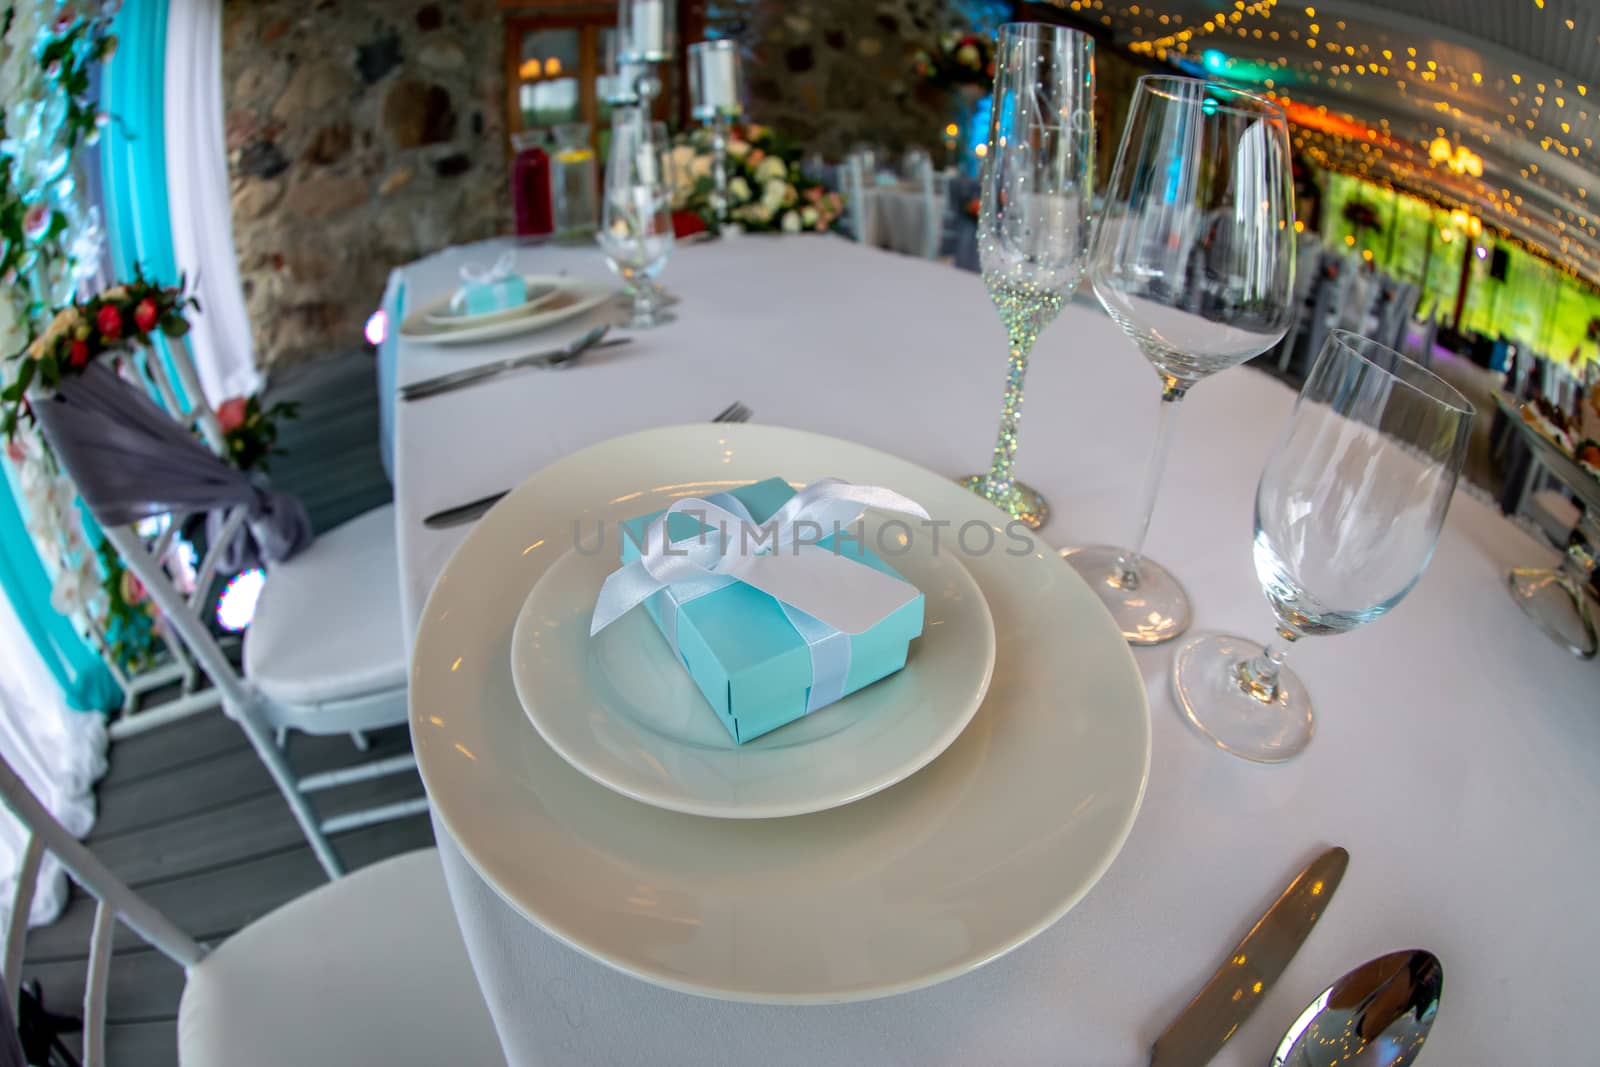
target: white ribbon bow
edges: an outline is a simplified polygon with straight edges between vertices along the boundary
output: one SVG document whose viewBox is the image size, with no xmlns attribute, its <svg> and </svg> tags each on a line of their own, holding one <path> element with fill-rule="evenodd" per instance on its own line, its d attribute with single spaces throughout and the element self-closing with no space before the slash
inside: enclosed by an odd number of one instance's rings
<svg viewBox="0 0 1600 1067">
<path fill-rule="evenodd" d="M 910 584 L 815 543 L 856 521 L 865 509 L 874 508 L 928 518 L 928 512 L 915 502 L 886 488 L 854 485 L 837 479 L 823 479 L 800 490 L 760 528 L 748 523 L 748 518 L 698 497 L 679 500 L 648 525 L 640 558 L 609 575 L 600 592 L 590 627 L 593 636 L 652 595 L 670 586 L 681 603 L 739 580 L 771 595 L 781 603 L 847 635 L 865 632 L 919 595 Z M 692 537 L 669 544 L 666 528 L 672 514 L 691 513 L 717 534 L 703 530 Z"/>
<path fill-rule="evenodd" d="M 463 283 L 469 285 L 484 285 L 491 284 L 512 276 L 515 272 L 516 258 L 514 251 L 506 250 L 491 266 L 485 268 L 473 263 L 467 263 L 460 266 L 459 274 Z"/>
</svg>

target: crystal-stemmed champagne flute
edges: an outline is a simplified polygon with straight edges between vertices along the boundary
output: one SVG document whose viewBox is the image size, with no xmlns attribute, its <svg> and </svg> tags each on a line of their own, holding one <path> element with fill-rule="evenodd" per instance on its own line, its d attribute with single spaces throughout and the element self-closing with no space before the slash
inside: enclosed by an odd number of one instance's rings
<svg viewBox="0 0 1600 1067">
<path fill-rule="evenodd" d="M 1181 77 L 1149 76 L 1139 78 L 1095 235 L 1088 273 L 1100 302 L 1154 366 L 1162 386 L 1160 412 L 1144 486 L 1139 525 L 1130 547 L 1093 546 L 1066 550 L 1063 554 L 1107 604 L 1131 644 L 1154 644 L 1176 637 L 1188 627 L 1191 614 L 1187 596 L 1175 577 L 1142 554 L 1180 401 L 1197 381 L 1267 351 L 1285 334 L 1290 317 L 1294 259 L 1294 207 L 1287 121 L 1281 108 L 1266 98 L 1216 84 Z"/>
<path fill-rule="evenodd" d="M 963 479 L 963 483 L 1035 530 L 1048 518 L 1048 505 L 1036 491 L 1016 480 L 1013 474 L 1025 374 L 1030 353 L 1039 333 L 1055 318 L 1083 277 L 1088 253 L 1093 175 L 1093 41 L 1087 35 L 1061 27 L 1017 22 L 1000 27 L 989 135 L 985 149 L 977 235 L 982 277 L 1009 336 L 1010 361 L 999 432 L 988 473 Z"/>
<path fill-rule="evenodd" d="M 674 243 L 670 207 L 672 188 L 670 144 L 664 123 L 651 121 L 641 108 L 626 107 L 615 110 L 606 173 L 601 225 L 596 238 L 613 271 L 634 292 L 629 328 L 649 328 L 672 321 L 673 317 L 661 309 L 661 291 L 654 282 L 665 265 Z"/>
<path fill-rule="evenodd" d="M 1278 638 L 1266 647 L 1235 636 L 1198 635 L 1177 648 L 1173 678 L 1176 696 L 1190 721 L 1227 752 L 1259 762 L 1281 762 L 1302 751 L 1313 734 L 1312 707 L 1304 683 L 1283 664 L 1288 645 L 1304 636 L 1344 633 L 1387 613 L 1411 590 L 1430 561 L 1449 507 L 1470 438 L 1473 407 L 1460 393 L 1430 371 L 1374 341 L 1343 330 L 1332 331 L 1263 470 L 1256 495 L 1253 552 L 1256 574 L 1277 620 Z"/>
</svg>

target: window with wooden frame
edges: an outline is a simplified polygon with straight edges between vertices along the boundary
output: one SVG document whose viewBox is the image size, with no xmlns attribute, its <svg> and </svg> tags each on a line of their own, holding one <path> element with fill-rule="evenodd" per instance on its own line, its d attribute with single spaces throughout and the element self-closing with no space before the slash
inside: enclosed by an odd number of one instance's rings
<svg viewBox="0 0 1600 1067">
<path fill-rule="evenodd" d="M 601 148 L 610 119 L 609 88 L 606 84 L 605 57 L 609 40 L 616 32 L 617 9 L 615 3 L 598 3 L 593 0 L 549 0 L 536 4 L 503 0 L 505 53 L 506 129 L 512 134 L 547 129 L 559 124 L 581 122 L 589 124 L 592 143 Z M 656 101 L 657 118 L 667 115 L 669 93 Z M 669 86 L 676 80 L 672 71 L 661 72 Z"/>
</svg>

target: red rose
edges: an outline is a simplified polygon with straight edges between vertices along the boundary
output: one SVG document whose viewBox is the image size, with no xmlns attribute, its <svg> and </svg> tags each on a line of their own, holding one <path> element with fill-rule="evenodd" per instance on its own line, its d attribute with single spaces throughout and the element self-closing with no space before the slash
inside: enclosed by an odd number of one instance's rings
<svg viewBox="0 0 1600 1067">
<path fill-rule="evenodd" d="M 147 297 L 136 306 L 134 313 L 134 320 L 137 327 L 142 333 L 148 333 L 155 327 L 159 317 L 159 313 L 155 301 Z"/>
<path fill-rule="evenodd" d="M 120 312 L 114 305 L 106 304 L 99 309 L 96 319 L 96 324 L 100 333 L 106 338 L 112 340 L 120 338 L 122 333 L 122 321 Z"/>
<path fill-rule="evenodd" d="M 85 365 L 89 359 L 89 347 L 87 341 L 80 339 L 75 339 L 70 346 L 69 355 L 69 361 L 72 367 L 79 368 Z"/>
<path fill-rule="evenodd" d="M 244 425 L 247 415 L 247 401 L 241 397 L 234 397 L 224 401 L 217 409 L 216 414 L 221 428 L 224 433 L 230 433 Z"/>
</svg>

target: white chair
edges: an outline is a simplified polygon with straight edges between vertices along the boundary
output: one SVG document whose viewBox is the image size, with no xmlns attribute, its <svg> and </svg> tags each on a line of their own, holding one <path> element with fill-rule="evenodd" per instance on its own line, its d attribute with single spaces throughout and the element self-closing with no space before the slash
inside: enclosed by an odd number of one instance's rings
<svg viewBox="0 0 1600 1067">
<path fill-rule="evenodd" d="M 141 899 L 55 821 L 8 766 L 0 760 L 0 795 L 30 833 L 5 943 L 6 1002 L 17 1012 L 28 912 L 39 862 L 47 849 L 98 904 L 92 930 L 83 1009 L 84 1067 L 106 1067 L 106 997 L 115 925 L 120 919 L 150 946 L 186 969 L 186 982 L 177 1019 L 179 1062 L 183 1067 L 283 1067 L 290 1064 L 503 1066 L 505 1061 L 452 912 L 436 850 L 426 849 L 385 860 L 287 903 L 208 950 Z"/>
<path fill-rule="evenodd" d="M 162 559 L 181 522 L 172 521 L 153 543 L 128 526 L 103 531 L 220 694 L 222 707 L 241 726 L 279 788 L 330 879 L 344 871 L 326 836 L 368 825 L 425 813 L 423 796 L 320 820 L 308 801 L 307 794 L 416 769 L 413 755 L 406 754 L 296 779 L 280 747 L 288 729 L 319 735 L 350 734 L 363 749 L 362 732 L 407 721 L 407 676 L 393 505 L 375 509 L 323 534 L 299 556 L 269 567 L 253 621 L 244 638 L 242 675 L 219 646 L 202 616 L 222 546 L 243 523 L 243 513 L 235 513 L 201 564 L 193 592 L 186 597 L 163 567 Z M 180 405 L 160 360 L 143 353 L 142 365 L 170 410 L 220 454 L 225 438 L 184 357 L 173 361 L 190 403 Z"/>
<path fill-rule="evenodd" d="M 853 152 L 845 161 L 843 168 L 845 191 L 854 239 L 859 243 L 868 243 L 872 240 L 873 205 L 869 197 L 874 191 L 875 174 L 867 171 L 871 156 Z"/>
</svg>

